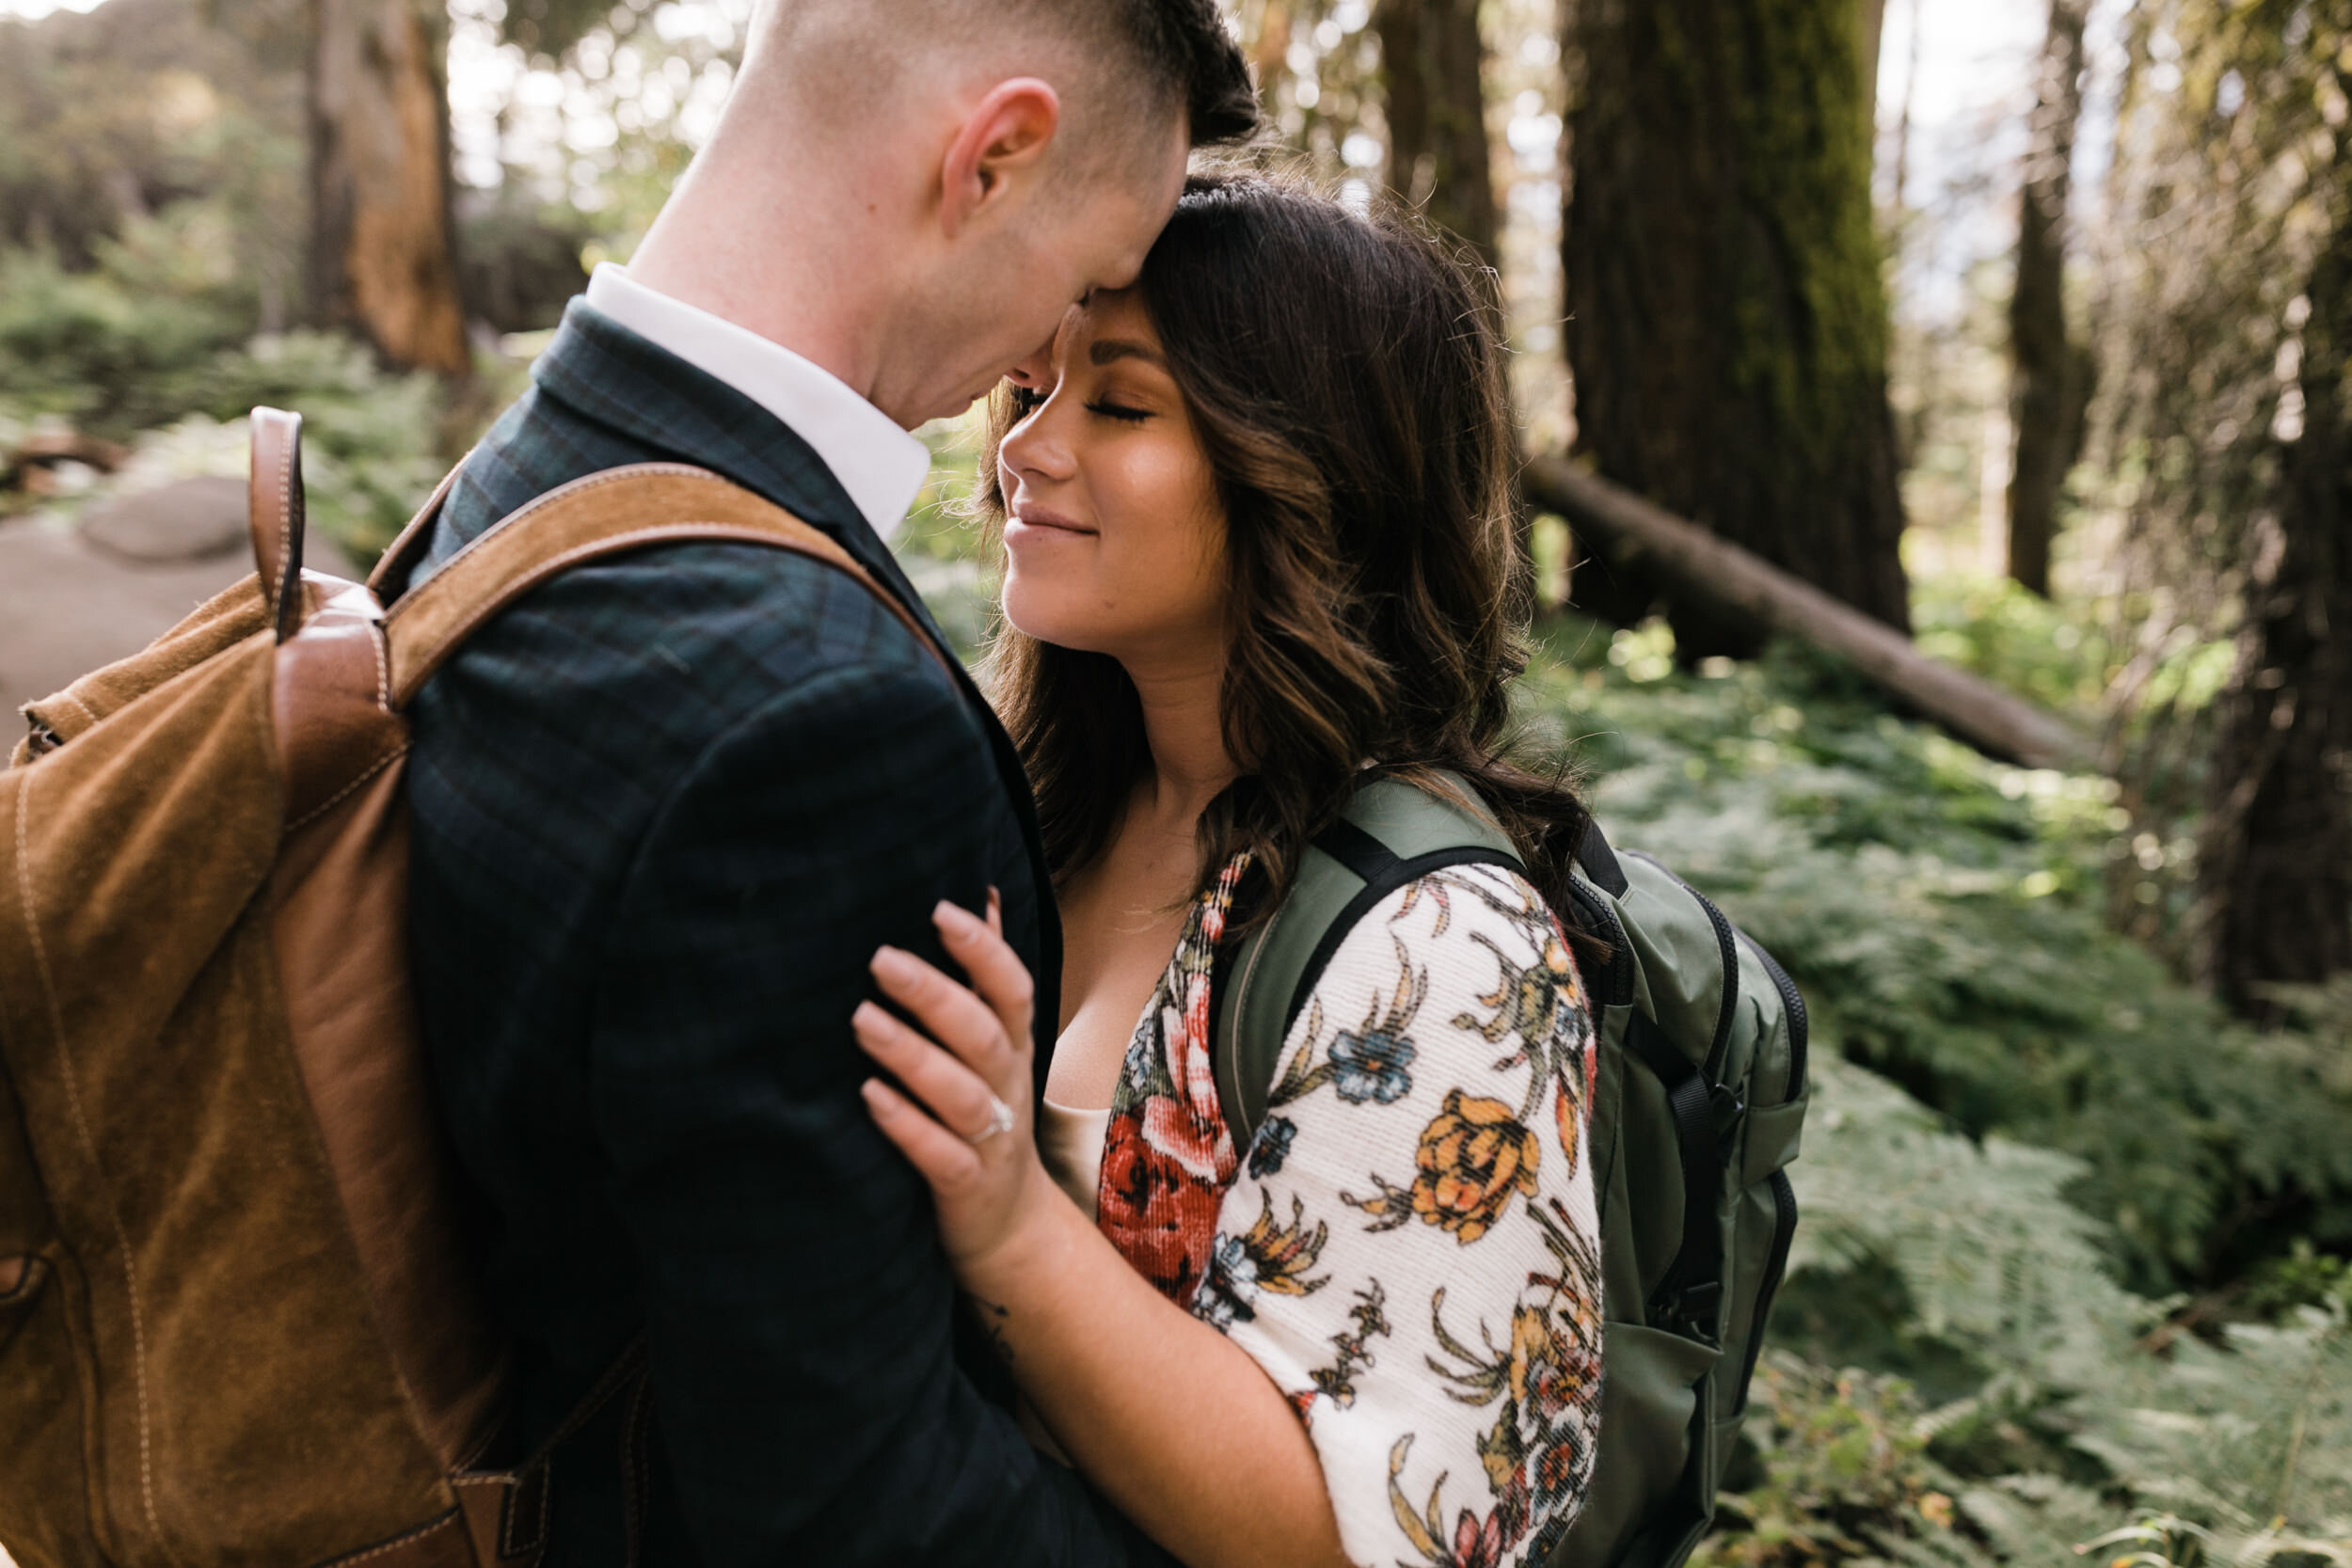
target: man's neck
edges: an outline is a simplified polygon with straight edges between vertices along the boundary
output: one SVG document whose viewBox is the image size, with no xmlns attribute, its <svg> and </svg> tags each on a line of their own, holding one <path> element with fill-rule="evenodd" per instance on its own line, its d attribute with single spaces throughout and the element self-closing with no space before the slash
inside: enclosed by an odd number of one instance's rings
<svg viewBox="0 0 2352 1568">
<path fill-rule="evenodd" d="M 738 216 L 715 214 L 715 182 L 689 178 L 628 261 L 628 276 L 639 284 L 709 312 L 790 350 L 826 371 L 868 401 L 873 401 L 881 359 L 869 326 L 873 295 L 870 272 L 862 279 L 841 264 L 867 249 L 835 225 L 818 235 L 800 226 L 746 224 L 739 214 L 753 206 L 773 214 L 808 210 L 784 191 L 767 190 L 756 203 L 728 201 Z"/>
</svg>

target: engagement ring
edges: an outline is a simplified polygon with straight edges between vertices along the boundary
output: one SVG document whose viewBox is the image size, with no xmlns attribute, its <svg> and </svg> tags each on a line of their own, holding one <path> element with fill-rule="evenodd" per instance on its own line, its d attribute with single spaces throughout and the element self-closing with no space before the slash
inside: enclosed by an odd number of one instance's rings
<svg viewBox="0 0 2352 1568">
<path fill-rule="evenodd" d="M 1010 1131 L 1016 1122 L 1013 1108 L 992 1092 L 989 1097 L 991 1109 L 989 1123 L 983 1131 L 969 1137 L 968 1142 L 977 1146 L 998 1134 Z"/>
</svg>

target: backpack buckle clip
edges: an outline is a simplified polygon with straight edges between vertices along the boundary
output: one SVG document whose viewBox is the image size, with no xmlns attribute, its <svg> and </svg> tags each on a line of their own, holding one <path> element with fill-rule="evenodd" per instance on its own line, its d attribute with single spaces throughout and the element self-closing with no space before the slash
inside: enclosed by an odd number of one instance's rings
<svg viewBox="0 0 2352 1568">
<path fill-rule="evenodd" d="M 1723 1294 L 1722 1281 L 1707 1280 L 1692 1283 L 1661 1297 L 1655 1306 L 1654 1314 L 1663 1325 L 1687 1335 L 1694 1335 L 1703 1325 L 1713 1324 Z"/>
<path fill-rule="evenodd" d="M 1712 1120 L 1720 1140 L 1727 1140 L 1735 1130 L 1746 1109 L 1744 1102 L 1730 1085 L 1719 1084 L 1710 1087 L 1708 1101 Z"/>
</svg>

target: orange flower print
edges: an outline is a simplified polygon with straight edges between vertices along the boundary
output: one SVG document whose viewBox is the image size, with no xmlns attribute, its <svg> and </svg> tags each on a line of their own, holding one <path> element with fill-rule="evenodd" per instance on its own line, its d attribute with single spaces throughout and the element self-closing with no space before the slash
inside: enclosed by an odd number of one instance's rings
<svg viewBox="0 0 2352 1568">
<path fill-rule="evenodd" d="M 1566 1084 L 1564 1080 L 1555 1085 L 1554 1103 L 1556 1128 L 1561 1146 L 1566 1156 L 1568 1174 L 1572 1175 L 1579 1162 L 1582 1126 L 1581 1105 L 1570 1098 Z"/>
<path fill-rule="evenodd" d="M 1454 1235 L 1461 1245 L 1475 1242 L 1503 1214 L 1515 1191 L 1532 1198 L 1536 1193 L 1540 1145 L 1534 1134 L 1518 1121 L 1504 1101 L 1482 1098 L 1466 1098 L 1458 1088 L 1449 1091 L 1440 1113 L 1422 1132 L 1416 1158 L 1417 1173 L 1410 1199 L 1413 1213 Z"/>
<path fill-rule="evenodd" d="M 1416 1175 L 1411 1189 L 1402 1191 L 1375 1174 L 1376 1196 L 1367 1199 L 1342 1193 L 1341 1199 L 1375 1216 L 1374 1231 L 1391 1229 L 1414 1217 L 1445 1229 L 1463 1246 L 1477 1241 L 1503 1215 L 1515 1193 L 1534 1197 L 1541 1143 L 1502 1101 L 1467 1097 L 1457 1088 L 1449 1091 L 1439 1114 L 1422 1132 L 1416 1153 Z"/>
</svg>

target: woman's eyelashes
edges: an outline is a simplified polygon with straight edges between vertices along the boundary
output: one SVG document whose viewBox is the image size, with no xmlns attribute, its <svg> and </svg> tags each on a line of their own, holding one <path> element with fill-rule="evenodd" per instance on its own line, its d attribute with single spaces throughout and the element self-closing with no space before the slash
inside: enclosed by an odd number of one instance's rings
<svg viewBox="0 0 2352 1568">
<path fill-rule="evenodd" d="M 1138 423 L 1150 418 L 1150 411 L 1099 397 L 1086 404 L 1087 408 L 1097 415 L 1128 423 Z"/>
</svg>

